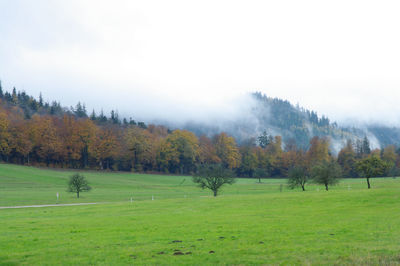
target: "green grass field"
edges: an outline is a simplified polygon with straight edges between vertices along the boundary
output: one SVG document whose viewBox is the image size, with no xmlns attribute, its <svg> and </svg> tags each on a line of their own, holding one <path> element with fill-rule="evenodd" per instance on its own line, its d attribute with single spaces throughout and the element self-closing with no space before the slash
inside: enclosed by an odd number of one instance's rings
<svg viewBox="0 0 400 266">
<path fill-rule="evenodd" d="M 56 171 L 0 164 L 0 206 L 8 206 L 57 203 L 56 192 L 61 194 L 60 203 L 103 202 L 97 205 L 12 209 L 0 209 L 0 265 L 30 265 L 34 264 L 53 265 L 57 264 L 70 265 L 94 264 L 99 265 L 138 264 L 301 264 L 346 264 L 391 265 L 400 264 L 400 180 L 391 178 L 372 179 L 372 190 L 367 190 L 365 179 L 346 179 L 326 193 L 322 186 L 310 185 L 306 187 L 307 191 L 280 189 L 285 180 L 269 179 L 260 184 L 251 179 L 239 179 L 236 184 L 224 188 L 220 196 L 214 199 L 209 191 L 202 191 L 193 184 L 190 177 L 150 175 L 122 173 L 84 172 L 94 190 L 82 194 L 80 199 L 75 199 L 75 194 L 65 192 L 67 179 L 75 171 Z"/>
</svg>

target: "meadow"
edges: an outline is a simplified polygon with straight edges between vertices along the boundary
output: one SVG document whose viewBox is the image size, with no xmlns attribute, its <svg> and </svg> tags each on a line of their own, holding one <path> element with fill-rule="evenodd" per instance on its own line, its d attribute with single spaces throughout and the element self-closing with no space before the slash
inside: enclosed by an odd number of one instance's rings
<svg viewBox="0 0 400 266">
<path fill-rule="evenodd" d="M 196 265 L 215 264 L 302 264 L 319 265 L 323 264 L 352 265 L 356 264 L 379 265 L 400 265 L 400 180 L 392 178 L 371 179 L 372 189 L 368 190 L 364 179 L 344 179 L 327 192 L 321 185 L 306 185 L 307 191 L 289 190 L 284 179 L 264 179 L 260 185 L 256 179 L 238 179 L 234 185 L 224 187 L 220 195 L 214 199 L 210 191 L 202 190 L 194 185 L 189 176 L 175 176 L 122 173 L 88 172 L 82 171 L 89 181 L 94 190 L 82 194 L 78 200 L 75 194 L 66 192 L 67 178 L 76 171 L 51 170 L 4 164 L 0 164 L 0 206 L 11 206 L 43 204 L 97 202 L 97 205 L 12 209 L 0 209 L 0 265 L 80 265 L 85 264 L 108 265 L 133 264 L 192 264 Z M 57 202 L 57 192 L 61 195 Z"/>
</svg>

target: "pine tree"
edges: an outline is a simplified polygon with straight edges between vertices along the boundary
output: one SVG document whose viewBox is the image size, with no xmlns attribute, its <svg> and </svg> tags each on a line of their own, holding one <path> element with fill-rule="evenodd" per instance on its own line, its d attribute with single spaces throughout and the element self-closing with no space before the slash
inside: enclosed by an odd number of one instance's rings
<svg viewBox="0 0 400 266">
<path fill-rule="evenodd" d="M 12 96 L 11 95 L 7 90 L 4 95 L 4 99 L 8 102 L 11 103 L 12 101 Z"/>
<path fill-rule="evenodd" d="M 99 118 L 100 122 L 107 122 L 107 118 L 104 114 L 103 109 L 101 109 L 101 114 L 100 112 Z"/>
<path fill-rule="evenodd" d="M 129 124 L 132 125 L 137 125 L 136 121 L 134 120 L 130 117 Z"/>
<path fill-rule="evenodd" d="M 3 98 L 4 96 L 3 89 L 2 88 L 1 79 L 0 82 L 0 98 Z"/>
<path fill-rule="evenodd" d="M 370 143 L 367 137 L 365 136 L 362 143 L 362 154 L 367 155 L 371 153 Z"/>
<path fill-rule="evenodd" d="M 83 115 L 85 115 L 82 117 L 87 117 L 87 112 L 85 104 L 84 103 L 82 107 L 83 111 Z"/>
<path fill-rule="evenodd" d="M 18 99 L 17 94 L 15 86 L 12 91 L 12 102 L 15 106 L 18 102 Z"/>
<path fill-rule="evenodd" d="M 42 94 L 40 91 L 39 100 L 39 107 L 43 107 L 43 99 Z"/>
<path fill-rule="evenodd" d="M 96 119 L 96 114 L 94 108 L 90 116 L 90 119 L 93 121 L 97 120 Z"/>
<path fill-rule="evenodd" d="M 111 115 L 110 113 L 111 117 L 110 117 L 114 124 L 115 117 L 115 113 L 114 110 L 111 110 Z"/>
<path fill-rule="evenodd" d="M 85 117 L 87 117 L 86 108 L 84 104 L 82 105 L 79 101 L 78 103 L 73 111 L 76 116 L 80 118 Z"/>
<path fill-rule="evenodd" d="M 272 138 L 272 136 L 271 136 L 266 132 L 268 131 L 264 131 L 258 138 L 258 142 L 260 147 L 262 148 L 266 148 L 271 142 Z"/>
</svg>

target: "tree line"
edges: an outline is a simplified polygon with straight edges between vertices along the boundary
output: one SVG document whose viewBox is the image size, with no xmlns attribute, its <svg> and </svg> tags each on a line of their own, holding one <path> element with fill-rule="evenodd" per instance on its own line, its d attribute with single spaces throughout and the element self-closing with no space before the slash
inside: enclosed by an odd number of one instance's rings
<svg viewBox="0 0 400 266">
<path fill-rule="evenodd" d="M 238 144 L 234 138 L 225 133 L 220 133 L 210 137 L 204 135 L 198 136 L 187 130 L 171 130 L 161 125 L 149 125 L 129 119 L 120 119 L 117 112 L 112 111 L 108 117 L 101 112 L 98 116 L 94 111 L 88 116 L 85 106 L 79 103 L 75 108 L 62 108 L 59 103 L 47 104 L 40 95 L 39 100 L 13 89 L 12 93 L 4 93 L 0 86 L 0 156 L 3 161 L 20 164 L 81 169 L 94 169 L 139 172 L 157 172 L 188 175 L 196 172 L 199 165 L 210 164 L 219 164 L 232 171 L 236 176 L 254 178 L 279 177 L 287 177 L 290 171 L 296 167 L 310 172 L 313 166 L 326 162 L 333 162 L 340 167 L 343 177 L 357 177 L 361 175 L 371 175 L 367 170 L 361 171 L 360 163 L 367 158 L 374 158 L 385 165 L 378 171 L 374 171 L 373 176 L 397 176 L 400 163 L 400 152 L 394 145 L 388 146 L 384 149 L 371 150 L 368 137 L 353 143 L 350 139 L 336 156 L 330 150 L 329 137 L 313 137 L 310 141 L 309 148 L 305 150 L 298 147 L 294 141 L 283 143 L 281 136 L 273 136 L 265 132 L 256 139 L 250 139 Z"/>
</svg>

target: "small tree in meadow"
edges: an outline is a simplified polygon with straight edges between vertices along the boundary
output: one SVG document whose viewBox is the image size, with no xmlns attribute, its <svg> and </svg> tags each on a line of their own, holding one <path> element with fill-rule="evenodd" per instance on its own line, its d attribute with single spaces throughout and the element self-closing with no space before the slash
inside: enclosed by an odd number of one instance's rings
<svg viewBox="0 0 400 266">
<path fill-rule="evenodd" d="M 333 161 L 328 162 L 324 161 L 313 166 L 311 170 L 311 176 L 315 183 L 324 185 L 326 190 L 327 192 L 328 190 L 328 186 L 330 185 L 334 185 L 338 183 L 342 173 L 340 165 Z"/>
<path fill-rule="evenodd" d="M 306 169 L 302 167 L 298 166 L 296 166 L 289 170 L 288 177 L 288 184 L 289 188 L 293 189 L 297 187 L 301 187 L 304 192 L 305 190 L 305 185 L 309 179 L 309 175 Z"/>
<path fill-rule="evenodd" d="M 261 183 L 261 178 L 267 178 L 269 175 L 269 173 L 267 169 L 263 168 L 256 168 L 255 170 L 254 177 L 256 177 L 257 178 L 259 183 Z"/>
<path fill-rule="evenodd" d="M 372 177 L 382 176 L 385 173 L 389 166 L 390 165 L 382 160 L 377 156 L 372 155 L 357 162 L 356 166 L 358 171 L 360 172 L 360 175 L 365 177 L 367 181 L 368 189 L 370 189 L 371 188 L 369 179 Z"/>
<path fill-rule="evenodd" d="M 91 187 L 89 186 L 87 181 L 85 177 L 84 176 L 77 173 L 71 176 L 70 177 L 68 184 L 68 191 L 77 193 L 77 198 L 79 198 L 80 191 L 81 192 L 87 191 L 91 190 Z"/>
<path fill-rule="evenodd" d="M 193 177 L 193 182 L 203 189 L 207 188 L 213 191 L 214 197 L 216 197 L 221 187 L 225 184 L 232 184 L 236 181 L 231 170 L 226 168 L 221 164 L 206 164 L 204 165 L 199 165 L 197 173 Z"/>
</svg>

